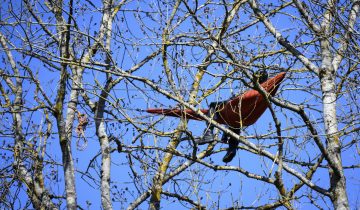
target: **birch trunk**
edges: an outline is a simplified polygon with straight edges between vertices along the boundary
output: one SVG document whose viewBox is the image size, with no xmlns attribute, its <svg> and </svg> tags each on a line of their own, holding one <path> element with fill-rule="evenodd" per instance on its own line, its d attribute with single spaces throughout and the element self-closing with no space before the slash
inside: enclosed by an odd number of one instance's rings
<svg viewBox="0 0 360 210">
<path fill-rule="evenodd" d="M 323 117 L 324 121 L 326 138 L 327 142 L 327 149 L 330 158 L 332 162 L 336 168 L 329 168 L 330 181 L 330 185 L 331 199 L 333 203 L 335 209 L 349 209 L 349 205 L 346 190 L 346 182 L 343 170 L 341 158 L 341 152 L 340 143 L 338 135 L 338 125 L 336 113 L 336 103 L 337 99 L 336 94 L 335 71 L 332 64 L 332 59 L 329 48 L 329 43 L 326 39 L 321 42 L 323 60 L 322 62 L 322 66 L 319 73 L 321 84 L 323 107 Z"/>
<path fill-rule="evenodd" d="M 337 1 L 329 0 L 327 3 L 327 9 L 323 16 L 323 20 L 321 24 L 322 33 L 323 33 L 320 43 L 321 51 L 322 63 L 319 74 L 321 85 L 323 108 L 323 115 L 327 147 L 329 157 L 332 163 L 329 169 L 330 183 L 330 189 L 331 194 L 330 198 L 335 209 L 349 209 L 349 205 L 346 190 L 346 182 L 342 165 L 341 154 L 341 147 L 338 132 L 338 125 L 336 111 L 336 104 L 337 100 L 336 91 L 336 70 L 333 64 L 333 56 L 331 52 L 331 46 L 329 40 L 332 35 L 332 25 L 335 18 L 334 13 L 336 10 L 336 5 Z"/>
</svg>

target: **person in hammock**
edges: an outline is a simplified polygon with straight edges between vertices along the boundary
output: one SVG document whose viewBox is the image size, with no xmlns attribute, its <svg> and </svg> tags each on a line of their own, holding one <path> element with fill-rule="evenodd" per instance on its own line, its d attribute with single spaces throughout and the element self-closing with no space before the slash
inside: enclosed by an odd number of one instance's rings
<svg viewBox="0 0 360 210">
<path fill-rule="evenodd" d="M 237 148 L 239 143 L 239 141 L 233 137 L 229 137 L 226 133 L 223 133 L 221 140 L 222 142 L 230 144 L 229 145 L 228 149 L 227 147 L 227 152 L 223 158 L 223 162 L 227 163 L 229 162 L 235 157 Z M 209 117 L 216 121 L 220 118 L 219 114 L 219 110 L 223 109 L 226 103 L 232 100 L 235 97 L 233 97 L 228 100 L 219 102 L 214 102 L 210 103 L 209 108 L 207 115 Z M 198 139 L 197 144 L 202 145 L 213 142 L 215 140 L 213 132 L 214 128 L 215 127 L 211 124 L 207 123 L 207 127 L 206 129 L 203 137 Z M 254 81 L 256 81 L 260 84 L 268 80 L 268 74 L 266 70 L 262 70 L 255 73 L 254 74 Z M 232 127 L 229 126 L 229 129 L 235 133 L 240 134 L 242 128 L 238 128 Z"/>
<path fill-rule="evenodd" d="M 265 111 L 268 107 L 268 104 L 265 98 L 257 90 L 249 89 L 242 94 L 234 97 L 226 101 L 218 102 L 214 102 L 209 105 L 209 109 L 200 109 L 197 111 L 201 112 L 211 118 L 218 123 L 228 126 L 230 130 L 238 134 L 239 134 L 244 127 L 249 126 L 255 123 Z M 278 89 L 280 84 L 283 80 L 285 78 L 286 72 L 281 72 L 269 79 L 266 70 L 255 72 L 253 80 L 256 84 L 257 81 L 269 95 L 274 96 Z M 170 109 L 158 108 L 151 108 L 146 110 L 149 113 L 182 118 L 203 121 L 207 121 L 193 109 L 184 109 L 174 108 Z M 224 162 L 229 162 L 234 158 L 239 143 L 237 139 L 224 134 L 221 139 L 221 140 L 229 145 L 227 152 L 223 159 Z M 211 123 L 207 123 L 208 125 L 202 137 L 196 139 L 196 143 L 200 145 L 212 142 L 214 141 L 213 131 L 214 127 Z"/>
</svg>

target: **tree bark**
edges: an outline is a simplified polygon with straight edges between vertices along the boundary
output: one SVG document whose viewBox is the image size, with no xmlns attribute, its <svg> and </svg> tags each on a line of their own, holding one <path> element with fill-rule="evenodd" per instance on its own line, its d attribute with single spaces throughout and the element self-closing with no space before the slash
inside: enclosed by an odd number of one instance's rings
<svg viewBox="0 0 360 210">
<path fill-rule="evenodd" d="M 330 176 L 330 190 L 332 194 L 331 199 L 333 203 L 335 209 L 349 209 L 348 199 L 346 191 L 346 182 L 342 166 L 340 142 L 338 135 L 338 126 L 336 114 L 336 93 L 335 76 L 335 72 L 333 68 L 331 63 L 331 59 L 325 58 L 320 72 L 320 77 L 322 94 L 323 106 L 323 114 L 327 144 L 327 149 L 330 157 L 336 168 L 330 168 L 329 172 Z"/>
<path fill-rule="evenodd" d="M 323 114 L 325 125 L 325 129 L 327 140 L 327 148 L 331 159 L 334 164 L 335 162 L 336 169 L 329 169 L 330 177 L 330 190 L 332 194 L 331 199 L 333 203 L 335 209 L 349 209 L 348 199 L 346 191 L 346 182 L 343 170 L 341 159 L 340 141 L 338 135 L 338 126 L 336 115 L 336 88 L 334 79 L 335 77 L 334 72 L 329 65 L 327 66 L 325 62 L 323 66 L 320 73 L 321 87 L 323 94 Z M 326 68 L 326 66 L 330 68 Z"/>
<path fill-rule="evenodd" d="M 101 198 L 102 208 L 107 210 L 112 209 L 112 204 L 110 194 L 110 186 L 111 164 L 111 159 L 110 150 L 111 150 L 108 136 L 106 133 L 104 118 L 105 103 L 108 95 L 108 91 L 112 88 L 109 87 L 112 81 L 111 78 L 109 78 L 99 98 L 96 109 L 95 114 L 95 119 L 96 135 L 98 136 L 100 145 L 102 158 L 101 161 Z"/>
<path fill-rule="evenodd" d="M 337 96 L 336 95 L 336 70 L 333 64 L 333 56 L 331 52 L 331 46 L 328 38 L 332 36 L 331 29 L 336 1 L 328 0 L 327 9 L 323 15 L 323 20 L 321 24 L 323 34 L 320 42 L 322 63 L 319 74 L 321 85 L 323 108 L 323 115 L 327 145 L 327 150 L 332 163 L 329 169 L 331 199 L 335 209 L 349 209 L 349 205 L 346 190 L 346 182 L 342 165 L 341 154 L 341 147 L 338 132 L 338 125 L 336 111 Z"/>
</svg>

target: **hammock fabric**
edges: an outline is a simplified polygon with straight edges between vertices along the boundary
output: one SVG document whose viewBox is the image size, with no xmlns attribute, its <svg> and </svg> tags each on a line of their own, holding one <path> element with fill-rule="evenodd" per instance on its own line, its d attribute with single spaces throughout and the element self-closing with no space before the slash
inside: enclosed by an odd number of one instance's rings
<svg viewBox="0 0 360 210">
<path fill-rule="evenodd" d="M 242 94 L 231 99 L 223 103 L 218 104 L 215 110 L 217 116 L 214 120 L 219 123 L 227 125 L 234 128 L 240 128 L 244 126 L 248 126 L 254 124 L 260 117 L 264 113 L 268 106 L 268 104 L 265 99 L 258 91 L 254 90 L 249 90 Z M 193 111 L 189 109 L 182 110 L 178 108 L 172 109 L 155 108 L 153 109 L 148 109 L 147 111 L 148 113 L 159 114 L 167 116 L 180 117 L 188 119 L 199 120 L 205 120 Z M 266 90 L 268 94 L 274 96 L 280 84 L 284 78 L 286 73 L 282 72 L 275 76 L 262 83 L 261 86 Z M 204 114 L 208 114 L 209 110 L 207 109 L 201 109 L 200 111 Z"/>
</svg>

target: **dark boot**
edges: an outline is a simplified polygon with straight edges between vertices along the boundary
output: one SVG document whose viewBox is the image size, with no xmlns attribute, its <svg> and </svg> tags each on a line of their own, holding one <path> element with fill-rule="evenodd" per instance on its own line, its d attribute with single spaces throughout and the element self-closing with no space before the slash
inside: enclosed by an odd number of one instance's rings
<svg viewBox="0 0 360 210">
<path fill-rule="evenodd" d="M 223 158 L 223 162 L 227 163 L 231 161 L 232 161 L 232 160 L 235 156 L 236 155 L 237 147 L 239 143 L 236 139 L 232 138 L 230 138 L 229 141 L 229 147 L 228 147 L 226 155 Z"/>
</svg>

